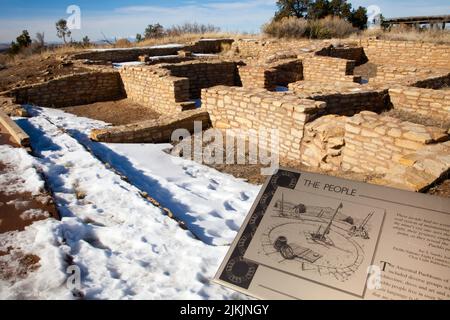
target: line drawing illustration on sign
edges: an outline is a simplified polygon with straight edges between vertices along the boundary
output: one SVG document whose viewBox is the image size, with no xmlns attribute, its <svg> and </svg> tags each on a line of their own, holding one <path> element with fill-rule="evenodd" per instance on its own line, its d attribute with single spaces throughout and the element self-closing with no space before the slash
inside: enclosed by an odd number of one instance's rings
<svg viewBox="0 0 450 320">
<path fill-rule="evenodd" d="M 364 290 L 367 275 L 366 270 L 372 262 L 384 215 L 384 210 L 380 208 L 374 208 L 339 199 L 310 194 L 302 192 L 280 188 L 269 205 L 268 210 L 246 253 L 245 258 L 267 266 L 276 269 L 326 285 L 346 290 L 357 288 L 354 293 L 360 296 Z"/>
</svg>

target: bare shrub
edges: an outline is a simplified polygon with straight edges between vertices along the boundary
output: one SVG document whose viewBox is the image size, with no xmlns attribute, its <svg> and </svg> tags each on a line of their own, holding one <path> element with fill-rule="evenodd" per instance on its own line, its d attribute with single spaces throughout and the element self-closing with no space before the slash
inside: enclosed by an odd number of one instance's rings
<svg viewBox="0 0 450 320">
<path fill-rule="evenodd" d="M 277 38 L 299 38 L 307 36 L 308 27 L 308 23 L 305 19 L 293 17 L 287 17 L 277 21 L 273 21 L 263 26 L 263 32 L 268 35 Z"/>
<path fill-rule="evenodd" d="M 358 32 L 358 29 L 354 27 L 351 23 L 341 18 L 334 16 L 328 16 L 323 19 L 319 20 L 319 23 L 324 30 L 325 28 L 332 38 L 345 38 L 353 34 Z"/>
<path fill-rule="evenodd" d="M 186 23 L 179 25 L 175 25 L 171 27 L 166 30 L 166 35 L 169 36 L 179 36 L 185 34 L 197 34 L 216 33 L 220 31 L 220 28 L 215 26 L 211 24 L 207 24 L 192 23 L 186 22 Z"/>
<path fill-rule="evenodd" d="M 263 32 L 267 35 L 277 38 L 302 38 L 306 37 L 316 39 L 340 38 L 344 38 L 358 31 L 358 29 L 352 26 L 352 24 L 341 18 L 332 16 L 330 16 L 323 19 L 317 20 L 306 20 L 302 18 L 290 17 L 284 18 L 279 21 L 273 21 L 263 26 Z"/>
</svg>

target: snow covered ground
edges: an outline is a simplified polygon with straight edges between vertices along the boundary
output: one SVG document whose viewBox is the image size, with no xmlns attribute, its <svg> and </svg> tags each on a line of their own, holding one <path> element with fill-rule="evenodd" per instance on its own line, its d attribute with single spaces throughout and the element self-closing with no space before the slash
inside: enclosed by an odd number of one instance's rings
<svg viewBox="0 0 450 320">
<path fill-rule="evenodd" d="M 25 278 L 13 282 L 0 280 L 0 298 L 73 298 L 71 291 L 66 288 L 67 268 L 72 262 L 81 268 L 81 294 L 88 299 L 230 299 L 243 297 L 210 282 L 237 231 L 260 188 L 187 160 L 172 157 L 161 151 L 169 145 L 113 145 L 93 143 L 86 136 L 92 128 L 107 125 L 102 122 L 81 118 L 52 109 L 32 109 L 33 118 L 16 120 L 30 135 L 33 148 L 38 156 L 36 164 L 44 172 L 55 195 L 59 209 L 63 217 L 62 221 L 47 220 L 34 223 L 23 232 L 0 235 L 0 248 L 12 246 L 18 251 L 35 254 L 40 257 L 40 268 Z M 182 230 L 176 222 L 163 215 L 162 211 L 140 196 L 140 190 L 146 192 L 174 212 L 201 241 L 195 238 L 191 232 Z M 124 181 L 95 157 L 109 163 L 128 178 L 129 182 Z M 86 150 L 84 146 L 91 148 L 95 156 Z M 0 259 L 12 258 L 12 253 Z"/>
<path fill-rule="evenodd" d="M 26 193 L 28 192 L 34 195 L 40 194 L 44 187 L 44 183 L 37 173 L 35 168 L 37 161 L 27 153 L 24 149 L 16 148 L 6 145 L 0 145 L 0 159 L 2 164 L 6 166 L 8 170 L 2 174 L 0 174 L 0 181 L 1 191 L 7 195 L 12 194 Z M 17 172 L 21 172 L 21 176 L 17 176 Z"/>
<path fill-rule="evenodd" d="M 131 61 L 131 62 L 113 63 L 113 67 L 116 69 L 118 69 L 122 68 L 126 66 L 136 66 L 145 65 L 145 63 L 144 62 L 136 61 Z"/>
</svg>

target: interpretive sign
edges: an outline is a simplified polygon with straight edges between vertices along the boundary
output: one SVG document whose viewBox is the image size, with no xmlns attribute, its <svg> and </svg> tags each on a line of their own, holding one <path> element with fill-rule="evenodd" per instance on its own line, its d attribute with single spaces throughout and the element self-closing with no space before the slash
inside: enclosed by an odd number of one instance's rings
<svg viewBox="0 0 450 320">
<path fill-rule="evenodd" d="M 415 193 L 322 175 L 281 169 L 266 182 L 229 251 L 215 278 L 216 282 L 246 294 L 262 299 L 450 299 L 450 199 Z"/>
</svg>

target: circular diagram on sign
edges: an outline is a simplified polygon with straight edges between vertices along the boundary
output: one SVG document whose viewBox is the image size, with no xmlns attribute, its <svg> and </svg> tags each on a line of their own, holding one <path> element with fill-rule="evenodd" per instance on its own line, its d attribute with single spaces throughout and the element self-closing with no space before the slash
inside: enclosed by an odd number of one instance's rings
<svg viewBox="0 0 450 320">
<path fill-rule="evenodd" d="M 360 245 L 352 239 L 342 230 L 335 226 L 328 227 L 323 221 L 304 221 L 301 223 L 295 222 L 282 224 L 270 227 L 263 235 L 262 241 L 264 253 L 272 259 L 274 263 L 283 264 L 297 274 L 298 270 L 316 272 L 320 275 L 333 275 L 336 279 L 344 281 L 358 270 L 364 259 L 364 252 Z"/>
</svg>

